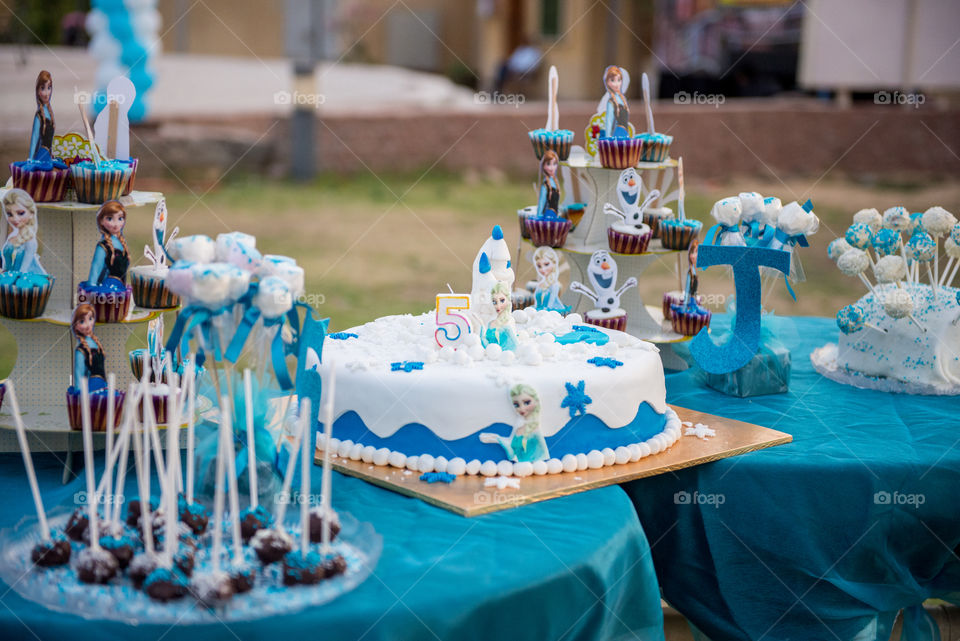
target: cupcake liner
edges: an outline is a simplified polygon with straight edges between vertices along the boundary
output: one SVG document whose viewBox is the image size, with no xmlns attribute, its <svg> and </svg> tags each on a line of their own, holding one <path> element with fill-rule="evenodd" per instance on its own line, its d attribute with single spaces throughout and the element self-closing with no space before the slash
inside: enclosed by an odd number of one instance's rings
<svg viewBox="0 0 960 641">
<path fill-rule="evenodd" d="M 108 398 L 106 393 L 95 393 L 90 395 L 90 415 L 92 431 L 106 431 L 107 421 Z M 66 392 L 67 409 L 69 425 L 72 430 L 82 431 L 82 409 L 81 396 L 77 388 L 72 387 Z M 113 399 L 114 405 L 114 429 L 118 428 L 121 422 L 123 404 L 125 392 L 121 390 L 115 390 Z"/>
<path fill-rule="evenodd" d="M 179 297 L 166 288 L 164 279 L 139 275 L 135 269 L 129 271 L 134 302 L 137 307 L 148 309 L 168 309 L 177 307 L 180 303 Z"/>
<path fill-rule="evenodd" d="M 549 246 L 555 248 L 562 247 L 572 226 L 572 221 L 565 219 L 539 219 L 527 218 L 526 222 L 530 235 L 531 242 L 536 246 Z"/>
<path fill-rule="evenodd" d="M 662 162 L 669 157 L 669 151 L 672 140 L 668 141 L 657 140 L 653 141 L 640 139 L 641 146 L 638 159 L 642 162 Z"/>
<path fill-rule="evenodd" d="M 597 141 L 599 158 L 602 166 L 606 168 L 623 169 L 636 166 L 639 161 L 641 144 L 640 140 L 636 138 L 602 138 Z"/>
<path fill-rule="evenodd" d="M 131 168 L 131 172 L 125 187 L 121 192 L 121 196 L 129 195 L 133 188 L 139 160 L 135 158 L 131 158 L 128 162 Z"/>
<path fill-rule="evenodd" d="M 144 369 L 144 359 L 147 358 L 148 350 L 144 348 L 129 351 L 128 357 L 132 373 L 139 382 L 142 378 Z M 159 382 L 166 384 L 167 380 L 165 370 L 161 375 Z M 157 379 L 156 372 L 151 372 L 150 382 L 156 383 Z"/>
<path fill-rule="evenodd" d="M 35 202 L 55 202 L 63 200 L 66 192 L 70 170 L 66 169 L 35 170 L 27 171 L 11 162 L 10 167 L 14 187 L 27 191 Z"/>
<path fill-rule="evenodd" d="M 646 252 L 652 235 L 650 231 L 639 234 L 630 234 L 617 231 L 610 227 L 608 230 L 608 242 L 610 250 L 616 253 L 625 254 L 641 254 Z"/>
<path fill-rule="evenodd" d="M 664 224 L 660 225 L 661 246 L 666 249 L 677 250 L 687 250 L 694 238 L 698 236 L 702 226 L 698 224 L 696 225 L 679 224 L 679 221 L 670 220 L 668 224 Z"/>
<path fill-rule="evenodd" d="M 662 306 L 663 318 L 667 320 L 672 320 L 673 316 L 673 311 L 671 307 L 674 305 L 680 305 L 683 303 L 685 296 L 684 292 L 678 291 L 672 291 L 663 293 Z"/>
<path fill-rule="evenodd" d="M 168 394 L 159 392 L 150 392 L 149 394 L 151 399 L 154 416 L 157 424 L 167 424 Z M 138 417 L 143 420 L 144 401 L 142 398 L 138 406 Z"/>
<path fill-rule="evenodd" d="M 672 310 L 673 314 L 671 320 L 673 331 L 686 336 L 693 336 L 709 324 L 711 316 L 711 312 L 702 308 L 698 309 L 683 309 L 678 306 Z"/>
<path fill-rule="evenodd" d="M 518 215 L 521 237 L 524 239 L 530 239 L 530 233 L 529 228 L 527 224 L 527 216 L 522 213 Z"/>
<path fill-rule="evenodd" d="M 541 159 L 544 154 L 547 150 L 552 150 L 557 154 L 560 161 L 564 161 L 568 159 L 570 152 L 574 135 L 572 131 L 568 130 L 559 130 L 556 132 L 548 132 L 542 129 L 528 132 L 528 136 L 533 147 L 537 160 Z"/>
<path fill-rule="evenodd" d="M 127 167 L 122 169 L 106 168 L 99 169 L 73 164 L 70 169 L 73 184 L 76 191 L 78 201 L 91 204 L 101 204 L 107 201 L 119 198 L 127 187 L 131 174 L 131 168 Z"/>
<path fill-rule="evenodd" d="M 515 290 L 512 294 L 512 309 L 514 310 L 523 309 L 532 306 L 535 302 L 535 297 L 534 293 L 527 290 Z"/>
<path fill-rule="evenodd" d="M 620 316 L 609 318 L 592 318 L 589 310 L 583 316 L 585 323 L 607 329 L 622 331 L 626 331 L 627 317 L 626 313 Z"/>
<path fill-rule="evenodd" d="M 48 285 L 44 287 L 35 286 L 27 288 L 10 285 L 0 286 L 0 316 L 15 319 L 33 319 L 42 315 L 51 295 L 53 283 L 52 278 Z"/>
<path fill-rule="evenodd" d="M 661 238 L 661 228 L 660 223 L 666 218 L 663 216 L 644 212 L 642 219 L 644 223 L 646 223 L 651 229 L 653 239 Z"/>
<path fill-rule="evenodd" d="M 5 394 L 6 386 L 4 383 L 0 383 L 0 409 L 2 409 L 3 402 Z"/>
<path fill-rule="evenodd" d="M 123 321 L 127 317 L 132 299 L 132 288 L 128 285 L 125 290 L 113 292 L 99 292 L 86 290 L 81 283 L 77 289 L 77 298 L 78 304 L 85 303 L 92 305 L 95 311 L 97 323 L 114 323 Z"/>
</svg>

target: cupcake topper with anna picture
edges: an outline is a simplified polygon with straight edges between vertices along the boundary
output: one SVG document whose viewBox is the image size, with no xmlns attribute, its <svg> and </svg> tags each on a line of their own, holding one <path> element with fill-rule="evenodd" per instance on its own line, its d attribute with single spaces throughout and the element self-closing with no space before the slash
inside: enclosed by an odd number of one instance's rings
<svg viewBox="0 0 960 641">
<path fill-rule="evenodd" d="M 35 87 L 35 97 L 37 107 L 32 128 L 28 160 L 52 160 L 52 151 L 55 132 L 55 120 L 51 104 L 52 90 L 52 76 L 47 70 L 41 70 L 37 77 Z"/>
</svg>

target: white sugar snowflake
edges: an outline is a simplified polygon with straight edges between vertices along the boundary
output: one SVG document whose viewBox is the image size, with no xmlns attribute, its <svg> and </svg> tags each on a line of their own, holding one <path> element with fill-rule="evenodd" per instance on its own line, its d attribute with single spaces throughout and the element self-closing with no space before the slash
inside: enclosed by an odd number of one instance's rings
<svg viewBox="0 0 960 641">
<path fill-rule="evenodd" d="M 492 478 L 486 478 L 484 482 L 484 487 L 495 487 L 499 490 L 503 490 L 509 488 L 519 489 L 520 485 L 519 479 L 502 476 L 498 477 Z"/>
<path fill-rule="evenodd" d="M 686 427 L 684 435 L 687 436 L 694 436 L 703 440 L 707 440 L 707 437 L 712 437 L 716 435 L 716 431 L 713 429 L 702 423 L 698 423 L 693 427 Z"/>
</svg>

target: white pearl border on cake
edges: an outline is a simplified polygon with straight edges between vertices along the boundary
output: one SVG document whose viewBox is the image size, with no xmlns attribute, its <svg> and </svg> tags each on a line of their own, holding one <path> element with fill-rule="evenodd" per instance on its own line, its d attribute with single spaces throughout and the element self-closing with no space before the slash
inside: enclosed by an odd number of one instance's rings
<svg viewBox="0 0 960 641">
<path fill-rule="evenodd" d="M 465 474 L 473 476 L 514 476 L 521 477 L 598 469 L 608 466 L 631 463 L 666 450 L 679 440 L 682 430 L 679 416 L 668 406 L 665 413 L 667 419 L 664 431 L 643 442 L 584 453 L 563 455 L 562 459 L 552 458 L 546 461 L 525 462 L 499 461 L 488 460 L 483 462 L 475 459 L 468 462 L 459 456 L 449 460 L 445 457 L 426 454 L 408 456 L 398 451 L 355 443 L 350 440 L 331 439 L 331 455 L 380 466 L 388 466 L 422 473 L 441 472 L 459 476 Z M 322 442 L 318 431 L 316 443 L 317 450 L 323 451 Z"/>
</svg>

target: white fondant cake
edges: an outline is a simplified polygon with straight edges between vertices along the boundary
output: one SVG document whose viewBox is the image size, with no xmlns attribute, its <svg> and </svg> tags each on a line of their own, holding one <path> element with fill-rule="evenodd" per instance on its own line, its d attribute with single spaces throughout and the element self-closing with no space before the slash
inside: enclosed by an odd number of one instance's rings
<svg viewBox="0 0 960 641">
<path fill-rule="evenodd" d="M 324 344 L 320 373 L 326 387 L 332 368 L 336 368 L 334 447 L 338 454 L 358 460 L 419 470 L 492 475 L 525 475 L 574 470 L 633 461 L 671 446 L 681 434 L 678 416 L 666 405 L 663 367 L 656 348 L 625 333 L 584 325 L 578 314 L 565 317 L 553 311 L 514 310 L 518 348 L 512 352 L 492 343 L 483 348 L 479 334 L 473 332 L 457 350 L 439 347 L 435 339 L 435 314 L 384 317 L 344 332 L 330 335 Z M 537 409 L 537 414 L 525 413 L 524 404 Z"/>
<path fill-rule="evenodd" d="M 869 293 L 856 302 L 864 311 L 864 327 L 847 335 L 841 332 L 838 343 L 817 350 L 812 357 L 814 364 L 827 376 L 863 387 L 917 393 L 960 394 L 960 305 L 956 288 L 938 286 L 936 299 L 931 285 L 911 283 L 903 286 L 910 292 L 913 303 L 912 320 L 907 317 L 895 318 L 884 311 L 883 300 L 899 288 L 894 283 L 876 286 L 877 295 Z"/>
</svg>

